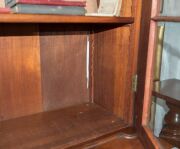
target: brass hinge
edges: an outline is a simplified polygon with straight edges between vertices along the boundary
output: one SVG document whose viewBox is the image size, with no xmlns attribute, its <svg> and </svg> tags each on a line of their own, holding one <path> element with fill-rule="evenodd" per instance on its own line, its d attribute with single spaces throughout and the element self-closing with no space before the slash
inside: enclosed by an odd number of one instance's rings
<svg viewBox="0 0 180 149">
<path fill-rule="evenodd" d="M 135 74 L 132 79 L 132 88 L 133 92 L 137 92 L 138 79 L 138 75 L 136 74 Z"/>
</svg>

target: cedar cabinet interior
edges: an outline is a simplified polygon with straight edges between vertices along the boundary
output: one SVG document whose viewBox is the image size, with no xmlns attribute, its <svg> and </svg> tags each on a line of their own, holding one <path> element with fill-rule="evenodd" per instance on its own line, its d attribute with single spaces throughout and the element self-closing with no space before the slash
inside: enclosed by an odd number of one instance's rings
<svg viewBox="0 0 180 149">
<path fill-rule="evenodd" d="M 135 33 L 133 13 L 135 10 L 131 8 L 132 2 L 128 0 L 123 3 L 121 18 L 100 17 L 98 23 L 98 17 L 77 17 L 62 16 L 36 15 L 17 15 L 9 14 L 0 16 L 0 109 L 0 148 L 4 149 L 35 148 L 69 148 L 87 142 L 121 131 L 129 129 L 133 126 L 134 100 L 131 85 L 133 73 L 135 67 L 134 63 L 136 54 L 135 45 Z M 50 22 L 47 21 L 50 16 Z"/>
</svg>

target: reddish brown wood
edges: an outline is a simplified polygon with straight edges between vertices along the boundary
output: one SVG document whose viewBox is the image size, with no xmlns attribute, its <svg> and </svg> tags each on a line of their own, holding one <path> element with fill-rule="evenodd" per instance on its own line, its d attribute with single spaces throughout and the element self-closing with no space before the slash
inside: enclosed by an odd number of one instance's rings
<svg viewBox="0 0 180 149">
<path fill-rule="evenodd" d="M 137 17 L 134 18 L 134 23 L 132 25 L 130 29 L 131 30 L 130 43 L 130 49 L 131 49 L 129 63 L 131 67 L 130 66 L 129 73 L 129 78 L 133 78 L 137 73 L 137 65 L 138 57 L 139 43 L 140 29 L 141 31 L 140 24 L 141 18 L 142 4 L 142 0 L 136 0 L 132 1 L 132 15 Z M 130 118 L 133 124 L 135 122 L 134 113 L 135 97 L 135 93 L 132 88 L 133 87 L 132 83 L 132 79 L 130 79 L 128 80 L 131 87 L 130 89 L 128 86 L 127 90 L 131 89 L 131 92 L 129 92 L 129 99 L 131 99 L 130 108 L 131 106 L 133 107 L 132 112 L 133 110 L 133 113 Z"/>
<path fill-rule="evenodd" d="M 40 61 L 40 49 L 38 33 L 38 27 L 35 25 L 30 25 L 22 26 L 24 25 L 13 26 L 5 24 L 0 26 L 0 121 L 31 114 L 43 111 L 42 110 L 41 84 Z"/>
<path fill-rule="evenodd" d="M 127 149 L 144 149 L 144 148 L 140 141 L 138 140 L 140 139 L 128 139 L 130 140 L 126 139 L 119 139 L 117 138 L 104 144 L 97 147 L 91 148 L 92 149 L 120 149 L 118 148 Z"/>
<path fill-rule="evenodd" d="M 158 138 L 160 142 L 164 148 L 165 149 L 172 149 L 174 146 L 170 144 L 165 140 L 161 139 Z"/>
<path fill-rule="evenodd" d="M 54 26 L 52 30 L 51 26 L 40 28 L 40 37 L 41 55 L 42 77 L 42 86 L 43 100 L 45 111 L 65 107 L 82 103 L 89 101 L 89 88 L 87 88 L 86 61 L 87 44 L 88 32 L 86 31 L 68 31 L 72 29 L 72 28 L 61 26 L 61 28 Z"/>
<path fill-rule="evenodd" d="M 94 98 L 94 102 L 106 108 L 122 118 L 124 120 L 127 122 L 133 121 L 128 118 L 132 116 L 132 108 L 133 108 L 131 104 L 132 100 L 130 97 L 131 85 L 127 80 L 131 80 L 131 76 L 129 74 L 130 65 L 129 60 L 131 59 L 130 54 L 131 51 L 129 42 L 130 40 L 130 28 L 126 26 L 107 30 L 104 31 L 100 30 L 95 33 L 94 42 Z"/>
<path fill-rule="evenodd" d="M 168 22 L 180 22 L 180 17 L 166 16 L 156 16 L 151 18 L 153 19 L 151 20 L 155 21 Z"/>
<path fill-rule="evenodd" d="M 154 149 L 164 149 L 164 144 L 162 144 L 159 138 L 155 137 L 153 133 L 152 132 L 152 131 L 149 126 L 143 126 L 141 130 L 143 135 L 140 137 L 145 137 L 140 139 L 144 141 L 142 143 L 144 144 L 145 148 L 146 146 L 151 149 L 151 148 Z"/>
<path fill-rule="evenodd" d="M 146 71 L 146 75 L 144 89 L 145 93 L 144 91 L 143 103 L 144 101 L 143 109 L 142 114 L 143 112 L 142 124 L 147 127 L 144 127 L 143 128 L 145 132 L 143 133 L 142 134 L 147 137 L 148 136 L 151 141 L 152 142 L 153 142 L 154 147 L 157 148 L 162 147 L 161 141 L 160 143 L 159 140 L 155 139 L 151 130 L 147 128 L 149 126 L 147 126 L 149 121 L 149 116 L 151 101 L 152 88 L 153 72 L 154 51 L 156 43 L 156 22 L 154 22 L 154 19 L 152 19 L 151 24 L 151 30 L 149 36 L 149 43 L 146 44 L 149 44 L 147 62 Z M 152 12 L 151 16 L 156 16 L 158 11 L 159 6 L 158 5 L 158 1 L 154 0 L 153 0 L 152 7 Z M 171 121 L 174 117 L 173 113 L 171 116 L 167 116 L 169 117 L 165 119 L 171 119 Z M 147 146 L 151 146 L 153 148 L 150 143 L 147 142 L 146 144 L 150 144 Z M 179 134 L 176 128 L 178 128 L 176 127 L 173 128 L 176 129 L 176 133 Z M 164 128 L 161 134 L 163 134 L 164 131 L 165 133 Z M 144 138 L 144 142 L 148 140 L 147 139 L 145 140 Z M 176 137 L 175 134 L 174 136 Z M 173 112 L 169 112 L 171 113 Z M 169 113 L 168 115 L 170 115 Z M 179 113 L 178 114 L 179 116 Z M 171 136 L 172 138 L 172 135 Z"/>
<path fill-rule="evenodd" d="M 13 23 L 12 25 L 19 26 L 15 23 L 39 23 L 39 34 L 38 40 L 40 43 L 41 52 L 39 57 L 41 58 L 42 87 L 43 103 L 45 110 L 55 109 L 90 101 L 97 103 L 106 109 L 105 110 L 93 104 L 76 106 L 51 112 L 46 112 L 34 115 L 6 121 L 0 122 L 0 139 L 0 148 L 16 149 L 17 148 L 58 148 L 60 149 L 85 143 L 121 130 L 128 126 L 125 122 L 132 125 L 133 111 L 133 106 L 131 81 L 136 65 L 137 53 L 139 36 L 139 31 L 140 25 L 138 24 L 140 17 L 139 13 L 134 29 L 131 25 L 122 26 L 126 24 L 130 24 L 134 22 L 134 17 L 128 17 L 137 14 L 133 12 L 135 7 L 132 0 L 127 0 L 122 3 L 121 16 L 129 16 L 127 17 L 96 17 L 74 16 L 46 15 L 32 15 L 16 14 L 0 15 L 0 23 Z M 90 81 L 90 97 L 89 90 L 86 89 L 85 72 L 85 65 L 84 61 L 87 35 L 90 31 L 91 51 L 90 70 L 91 76 Z M 106 144 L 101 147 L 109 146 L 120 145 L 125 141 L 115 141 L 110 145 Z M 52 24 L 40 24 L 41 23 L 63 23 L 58 25 Z M 85 27 L 81 24 L 87 24 Z M 27 24 L 21 25 L 26 27 Z M 24 34 L 28 33 L 24 30 Z M 115 117 L 112 113 L 116 115 Z"/>
<path fill-rule="evenodd" d="M 58 148 L 60 149 L 69 147 L 73 145 L 77 145 L 77 144 L 95 139 L 109 133 L 113 133 L 128 126 L 120 119 L 110 113 L 104 109 L 94 104 L 81 104 L 83 105 L 76 106 L 55 111 L 47 112 L 42 113 L 30 116 L 19 118 L 11 120 L 0 122 L 0 148 L 6 149 L 32 148 Z"/>
<path fill-rule="evenodd" d="M 137 136 L 136 131 L 134 127 L 126 127 L 128 128 L 124 128 L 116 132 L 110 133 L 106 135 L 103 135 L 103 136 L 93 140 L 80 144 L 79 144 L 75 146 L 70 147 L 69 149 L 81 149 L 79 148 L 86 149 L 90 149 L 90 148 L 98 146 L 108 142 L 115 139 L 123 138 L 125 136 L 132 137 L 136 138 Z"/>
<path fill-rule="evenodd" d="M 102 149 L 116 149 L 123 148 L 132 149 L 130 148 L 136 149 L 134 148 L 142 149 L 144 148 L 140 141 L 139 142 L 139 138 L 138 138 L 134 128 L 128 127 L 128 128 L 120 130 L 121 131 L 108 135 L 106 135 L 104 136 L 89 142 L 87 142 L 82 145 L 77 146 L 73 146 L 67 149 Z"/>
<path fill-rule="evenodd" d="M 142 8 L 141 27 L 139 43 L 138 61 L 138 66 L 137 70 L 138 76 L 138 85 L 137 89 L 138 89 L 136 96 L 135 108 L 136 116 L 136 125 L 138 130 L 140 130 L 142 125 L 143 104 L 144 95 L 145 83 L 145 78 L 147 62 L 148 44 L 149 41 L 150 25 L 151 7 L 150 7 L 152 3 L 151 0 L 146 0 L 148 1 L 142 1 Z"/>
<path fill-rule="evenodd" d="M 122 4 L 120 12 L 120 16 L 127 17 L 133 16 L 134 11 L 133 8 L 134 8 L 133 1 L 131 0 L 126 0 L 122 1 Z"/>
<path fill-rule="evenodd" d="M 0 23 L 95 23 L 99 24 L 104 23 L 112 23 L 119 24 L 123 23 L 128 24 L 133 23 L 134 19 L 133 17 L 99 17 L 81 16 L 72 16 L 54 15 L 48 15 L 30 14 L 0 14 Z"/>
<path fill-rule="evenodd" d="M 144 95 L 143 112 L 143 117 L 142 124 L 146 126 L 149 124 L 149 119 L 150 121 L 149 115 L 150 117 L 150 111 L 152 100 L 151 102 L 152 97 L 153 81 L 154 67 L 155 59 L 154 61 L 155 56 L 155 52 L 156 42 L 157 41 L 156 38 L 157 29 L 155 21 L 154 23 L 152 20 L 150 26 L 151 24 L 149 39 L 148 53 L 147 62 L 146 72 L 145 85 L 146 83 L 145 87 L 144 91 L 145 91 Z"/>
<path fill-rule="evenodd" d="M 89 38 L 90 40 L 90 44 L 89 55 L 90 57 L 89 62 L 89 96 L 90 102 L 93 102 L 94 98 L 93 100 L 94 96 L 94 31 L 91 31 L 91 33 L 89 37 L 91 38 Z"/>
<path fill-rule="evenodd" d="M 169 110 L 165 117 L 164 122 L 165 123 L 162 130 L 160 134 L 160 137 L 164 139 L 168 142 L 178 147 L 180 147 L 180 106 L 175 104 L 169 103 L 171 102 L 166 101 L 167 105 L 169 108 Z"/>
<path fill-rule="evenodd" d="M 155 145 L 158 149 L 158 146 L 156 142 L 152 136 L 152 134 L 149 130 L 147 131 L 143 125 L 143 112 L 145 97 L 144 99 L 145 93 L 146 82 L 145 84 L 146 77 L 147 61 L 148 51 L 148 47 L 149 39 L 151 15 L 152 1 L 150 0 L 145 0 L 147 1 L 142 1 L 142 9 L 141 24 L 141 28 L 139 41 L 139 45 L 138 64 L 137 72 L 138 76 L 138 85 L 137 89 L 138 89 L 136 96 L 135 106 L 136 122 L 135 124 L 140 138 L 142 142 L 146 148 L 155 148 Z"/>
</svg>

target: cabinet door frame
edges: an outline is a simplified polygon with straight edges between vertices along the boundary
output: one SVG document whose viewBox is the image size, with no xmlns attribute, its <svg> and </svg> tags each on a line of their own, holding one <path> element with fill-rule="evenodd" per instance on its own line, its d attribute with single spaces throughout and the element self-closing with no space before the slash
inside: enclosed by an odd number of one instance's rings
<svg viewBox="0 0 180 149">
<path fill-rule="evenodd" d="M 162 147 L 158 139 L 154 137 L 153 133 L 147 125 L 148 125 L 150 109 L 151 102 L 152 88 L 152 82 L 154 66 L 154 48 L 156 44 L 156 32 L 157 34 L 156 24 L 157 23 L 152 20 L 151 21 L 151 17 L 156 15 L 158 10 L 158 0 L 143 0 L 142 3 L 141 22 L 141 26 L 139 42 L 138 64 L 137 69 L 138 79 L 138 83 L 136 96 L 135 105 L 135 125 L 140 139 L 145 147 L 149 149 L 154 148 L 158 148 L 156 149 L 162 148 Z"/>
</svg>

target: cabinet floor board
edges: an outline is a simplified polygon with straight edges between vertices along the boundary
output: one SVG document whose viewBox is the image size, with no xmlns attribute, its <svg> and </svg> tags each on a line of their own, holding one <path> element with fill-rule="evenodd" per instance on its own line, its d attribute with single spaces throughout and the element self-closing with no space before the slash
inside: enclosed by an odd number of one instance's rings
<svg viewBox="0 0 180 149">
<path fill-rule="evenodd" d="M 90 149 L 144 149 L 144 148 L 139 139 L 138 138 L 134 139 L 117 139 L 119 138 L 115 139 L 111 141 L 97 147 L 93 148 Z"/>
<path fill-rule="evenodd" d="M 122 121 L 122 120 L 99 106 L 95 104 L 89 103 L 79 105 L 75 106 L 54 111 L 46 112 L 41 113 L 33 115 L 4 121 L 0 122 L 0 148 L 6 149 L 33 148 L 41 148 L 45 149 L 58 147 L 59 148 L 65 148 L 97 138 L 109 133 L 112 133 L 128 126 Z"/>
</svg>

